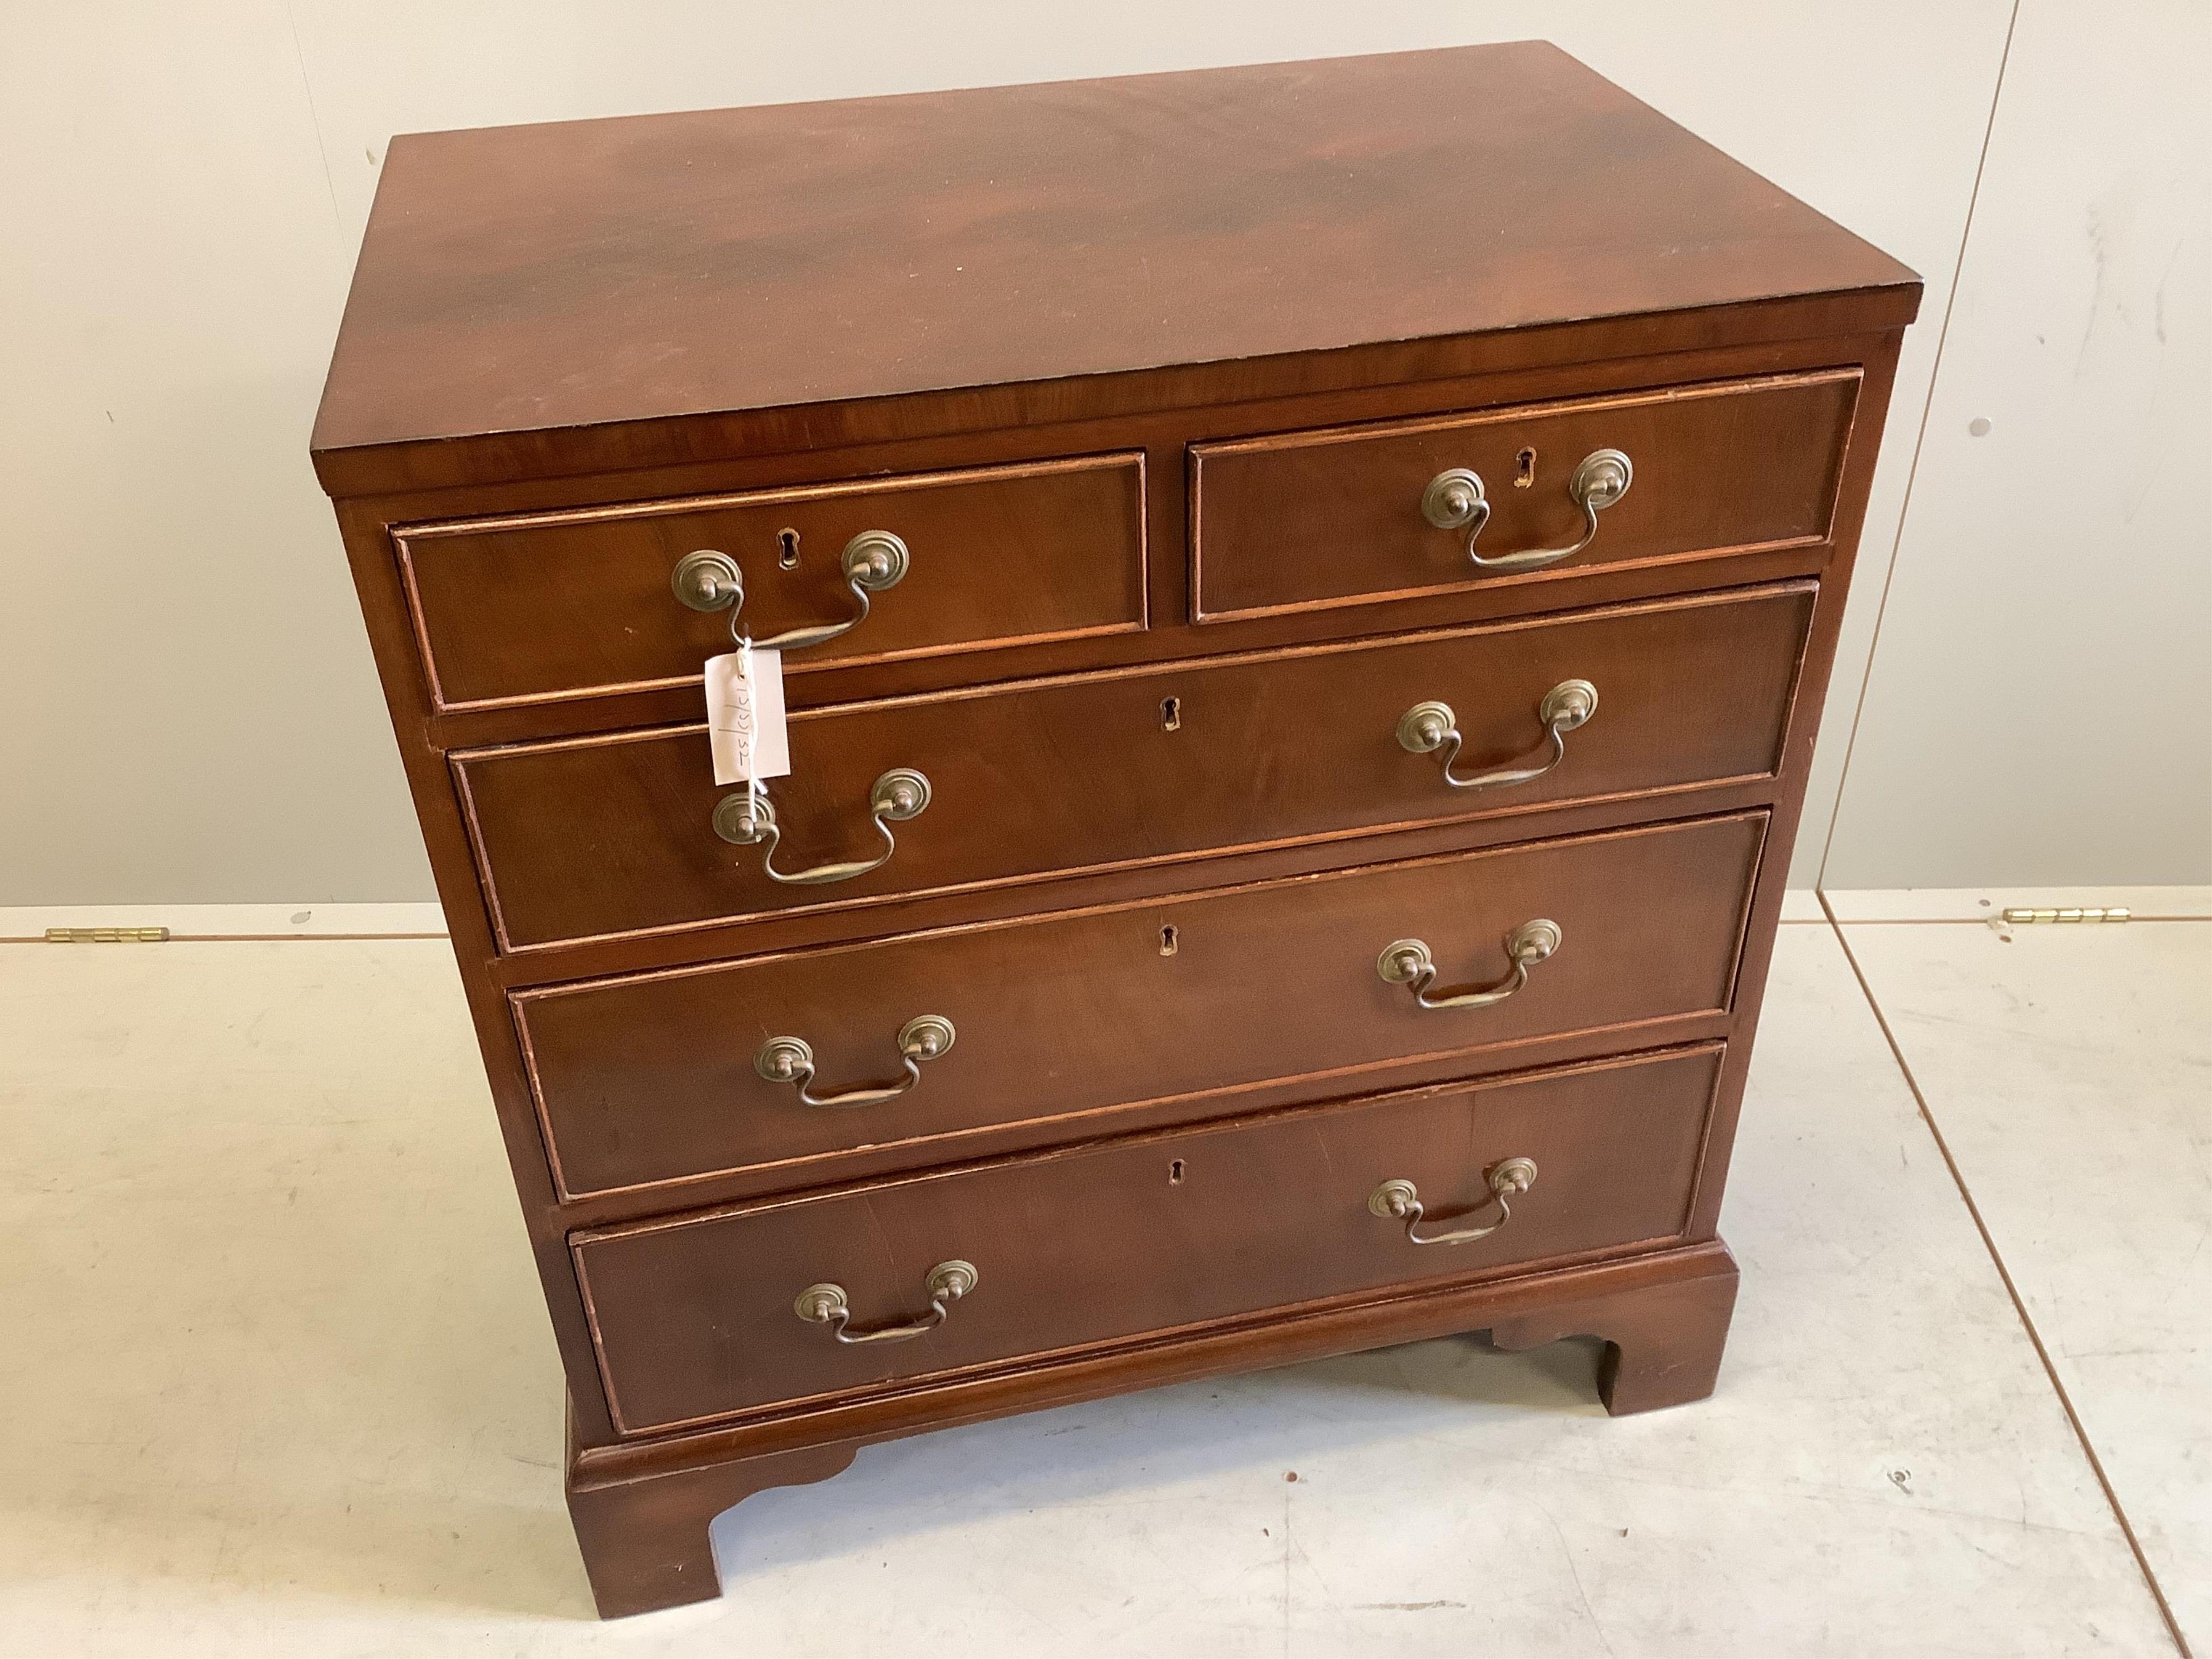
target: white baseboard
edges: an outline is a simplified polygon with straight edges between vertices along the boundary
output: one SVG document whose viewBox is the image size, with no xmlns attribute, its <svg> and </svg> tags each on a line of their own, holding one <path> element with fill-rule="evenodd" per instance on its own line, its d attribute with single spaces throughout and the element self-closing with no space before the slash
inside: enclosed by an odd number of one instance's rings
<svg viewBox="0 0 2212 1659">
<path fill-rule="evenodd" d="M 234 939 L 443 937 L 447 930 L 441 908 L 434 903 L 337 903 L 312 905 L 100 905 L 0 908 L 0 943 L 42 940 L 47 929 L 58 927 L 167 927 L 173 939 Z M 1785 923 L 1823 922 L 1826 919 L 1814 889 L 1788 889 L 1779 918 Z"/>
<path fill-rule="evenodd" d="M 1822 890 L 1839 924 L 1867 924 L 1903 922 L 1988 922 L 2008 908 L 2121 907 L 2142 921 L 2212 919 L 2212 886 L 2090 886 L 1881 890 Z"/>
<path fill-rule="evenodd" d="M 1826 921 L 1826 917 L 1821 908 L 1816 890 L 1809 888 L 1790 888 L 1785 890 L 1778 920 L 1784 924 L 1819 923 Z"/>
<path fill-rule="evenodd" d="M 92 905 L 0 908 L 0 943 L 43 939 L 49 928 L 117 927 L 167 927 L 174 939 L 241 939 L 443 937 L 447 930 L 441 905 L 434 902 L 367 903 L 182 905 Z"/>
<path fill-rule="evenodd" d="M 167 927 L 176 940 L 443 937 L 447 932 L 441 908 L 435 903 L 364 903 L 0 907 L 0 942 L 41 941 L 49 927 Z M 2212 919 L 2212 886 L 1831 890 L 1824 895 L 1839 923 L 1986 922 L 2008 907 L 2122 906 L 2141 921 Z M 1794 887 L 1785 891 L 1780 918 L 1785 925 L 1826 921 L 1820 893 Z"/>
</svg>

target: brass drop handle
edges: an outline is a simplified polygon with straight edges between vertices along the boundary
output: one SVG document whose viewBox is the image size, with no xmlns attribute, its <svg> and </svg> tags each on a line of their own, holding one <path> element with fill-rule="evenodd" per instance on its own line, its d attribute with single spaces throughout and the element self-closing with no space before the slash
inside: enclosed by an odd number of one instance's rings
<svg viewBox="0 0 2212 1659">
<path fill-rule="evenodd" d="M 810 1323 L 828 1325 L 838 1343 L 850 1345 L 900 1341 L 921 1335 L 945 1322 L 950 1305 L 975 1291 L 978 1278 L 976 1267 L 965 1261 L 953 1260 L 939 1262 L 927 1275 L 923 1286 L 930 1299 L 930 1312 L 915 1321 L 860 1331 L 848 1329 L 849 1309 L 848 1295 L 842 1286 L 834 1283 L 817 1283 L 801 1291 L 793 1305 L 799 1319 Z"/>
<path fill-rule="evenodd" d="M 1428 994 L 1437 976 L 1428 945 L 1417 939 L 1397 939 L 1385 948 L 1376 963 L 1379 978 L 1389 983 L 1410 985 L 1416 1004 L 1426 1010 L 1476 1009 L 1500 1003 L 1517 994 L 1528 983 L 1530 967 L 1548 959 L 1563 944 L 1563 933 L 1556 922 L 1540 918 L 1524 922 L 1506 935 L 1503 943 L 1513 967 L 1507 978 L 1491 986 L 1432 997 Z"/>
<path fill-rule="evenodd" d="M 910 554 L 902 538 L 886 530 L 866 530 L 851 538 L 840 556 L 844 580 L 856 605 L 855 614 L 845 621 L 799 627 L 750 643 L 757 648 L 790 652 L 819 645 L 845 634 L 868 617 L 871 595 L 896 586 L 910 568 Z M 738 621 L 744 599 L 744 574 L 732 557 L 717 550 L 699 550 L 684 556 L 675 567 L 670 581 L 676 598 L 689 609 L 702 611 L 730 611 L 732 639 L 743 638 Z"/>
<path fill-rule="evenodd" d="M 951 1021 L 940 1015 L 925 1014 L 910 1018 L 897 1032 L 896 1041 L 906 1076 L 895 1084 L 860 1087 L 819 1097 L 809 1091 L 817 1072 L 811 1046 L 800 1037 L 787 1036 L 771 1036 L 757 1053 L 754 1068 L 768 1082 L 793 1085 L 801 1103 L 814 1109 L 848 1109 L 882 1103 L 908 1091 L 921 1081 L 920 1065 L 949 1051 L 957 1036 Z"/>
<path fill-rule="evenodd" d="M 1481 789 L 1515 786 L 1537 780 L 1563 763 L 1565 756 L 1565 735 L 1587 723 L 1597 708 L 1597 689 L 1587 680 L 1570 679 L 1554 685 L 1538 703 L 1536 713 L 1544 727 L 1550 754 L 1534 766 L 1501 768 L 1468 777 L 1455 775 L 1450 768 L 1461 751 L 1462 740 L 1452 707 L 1439 701 L 1423 702 L 1405 711 L 1396 726 L 1397 743 L 1407 751 L 1417 755 L 1440 752 L 1443 781 L 1455 788 Z"/>
<path fill-rule="evenodd" d="M 1492 1197 L 1480 1209 L 1466 1212 L 1472 1215 L 1494 1206 L 1497 1218 L 1486 1224 L 1424 1236 L 1417 1229 L 1425 1212 L 1413 1182 L 1404 1179 L 1386 1180 L 1369 1196 L 1368 1209 L 1378 1218 L 1404 1221 L 1406 1238 L 1415 1245 L 1453 1245 L 1480 1240 L 1501 1230 L 1511 1219 L 1510 1197 L 1529 1190 L 1539 1174 L 1534 1161 L 1523 1156 L 1507 1158 L 1487 1171 L 1486 1182 Z"/>
<path fill-rule="evenodd" d="M 715 807 L 712 819 L 714 832 L 725 842 L 738 846 L 766 845 L 763 868 L 773 881 L 784 884 L 822 884 L 853 879 L 881 867 L 896 849 L 890 824 L 916 818 L 930 803 L 932 790 L 927 776 L 913 769 L 895 769 L 880 775 L 870 790 L 871 817 L 884 842 L 884 850 L 870 860 L 823 864 L 795 873 L 778 871 L 772 861 L 781 833 L 763 784 L 755 784 L 724 798 Z"/>
<path fill-rule="evenodd" d="M 1440 529 L 1467 529 L 1468 557 L 1483 571 L 1506 572 L 1535 568 L 1558 562 L 1584 550 L 1597 534 L 1599 514 L 1624 497 L 1632 482 L 1632 464 L 1626 453 L 1610 448 L 1592 451 L 1577 465 L 1568 482 L 1568 495 L 1585 514 L 1585 528 L 1580 538 L 1566 547 L 1532 550 L 1486 557 L 1475 551 L 1475 544 L 1492 513 L 1480 475 L 1468 468 L 1452 468 L 1435 475 L 1425 489 L 1420 508 L 1426 521 Z"/>
</svg>

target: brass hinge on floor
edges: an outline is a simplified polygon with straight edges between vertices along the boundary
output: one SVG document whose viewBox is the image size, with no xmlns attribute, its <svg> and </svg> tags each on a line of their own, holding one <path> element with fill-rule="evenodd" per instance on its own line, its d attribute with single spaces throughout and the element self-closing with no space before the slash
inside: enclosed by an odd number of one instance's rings
<svg viewBox="0 0 2212 1659">
<path fill-rule="evenodd" d="M 45 932 L 45 942 L 69 944 L 90 943 L 147 943 L 167 942 L 170 938 L 170 930 L 165 927 L 49 927 Z"/>
<path fill-rule="evenodd" d="M 2043 908 L 2008 907 L 2002 911 L 2002 921 L 2014 925 L 2061 922 L 2065 923 L 2125 923 L 2130 919 L 2130 910 L 2125 907 L 2075 907 Z"/>
</svg>

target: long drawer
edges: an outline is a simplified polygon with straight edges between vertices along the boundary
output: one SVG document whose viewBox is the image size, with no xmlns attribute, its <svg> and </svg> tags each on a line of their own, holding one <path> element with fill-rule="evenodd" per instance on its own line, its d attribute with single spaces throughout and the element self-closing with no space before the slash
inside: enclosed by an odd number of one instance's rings
<svg viewBox="0 0 2212 1659">
<path fill-rule="evenodd" d="M 1686 1229 L 1722 1050 L 1706 1047 L 1078 1147 L 1019 1160 L 574 1235 L 570 1242 L 617 1428 L 635 1434 L 1340 1297 L 1492 1274 L 1514 1266 L 1673 1242 Z M 903 1340 L 842 1341 L 902 1327 L 924 1327 Z M 1413 1240 L 1465 1232 L 1481 1237 L 1422 1245 Z"/>
<path fill-rule="evenodd" d="M 1140 629 L 1146 623 L 1142 455 L 1126 453 L 576 510 L 403 526 L 392 532 L 434 702 L 441 709 L 477 709 L 698 682 L 705 657 L 730 648 L 732 617 L 758 641 L 792 630 L 852 623 L 860 607 L 845 553 L 862 536 L 861 554 L 896 545 L 902 569 L 886 562 L 864 581 L 868 614 L 845 631 L 792 654 L 788 668 L 939 655 Z M 713 580 L 682 601 L 676 592 L 678 564 L 700 556 L 728 562 Z"/>
<path fill-rule="evenodd" d="M 1504 583 L 1565 583 L 1601 568 L 1705 561 L 1826 540 L 1861 385 L 1858 369 L 1846 368 L 1200 444 L 1191 451 L 1195 612 L 1203 622 L 1352 605 Z"/>
<path fill-rule="evenodd" d="M 921 1163 L 958 1156 L 963 1140 L 1009 1123 L 1055 1119 L 1057 1133 L 1098 1134 L 1120 1109 L 1172 1102 L 1194 1119 L 1235 1109 L 1235 1091 L 1302 1078 L 1340 1094 L 1365 1070 L 1408 1060 L 1467 1056 L 1469 1069 L 1506 1066 L 1515 1048 L 1559 1036 L 1601 1032 L 1622 1046 L 1666 1041 L 1668 1022 L 1723 1012 L 1730 1006 L 1741 938 L 1766 820 L 1749 814 L 1460 854 L 696 968 L 524 991 L 512 1000 L 557 1182 L 570 1197 L 776 1165 L 793 1182 L 829 1179 L 839 1156 L 896 1146 Z M 1424 1007 L 1409 981 L 1382 976 L 1387 947 L 1418 938 L 1437 971 L 1429 1001 L 1470 986 L 1519 988 L 1478 1006 Z M 1516 968 L 1513 936 L 1536 921 L 1556 930 L 1554 949 Z"/>
<path fill-rule="evenodd" d="M 715 787 L 702 727 L 665 728 L 456 754 L 453 761 L 501 949 L 684 929 L 801 907 L 828 908 L 1613 798 L 1649 799 L 1726 781 L 1764 778 L 1777 771 L 1815 590 L 1800 582 L 1389 640 L 1276 652 L 802 712 L 790 724 L 792 774 L 766 786 L 775 839 L 743 812 L 743 792 Z M 786 885 L 768 874 L 805 875 L 840 862 L 869 867 L 848 880 Z M 893 785 L 908 772 L 927 780 L 903 797 Z"/>
</svg>

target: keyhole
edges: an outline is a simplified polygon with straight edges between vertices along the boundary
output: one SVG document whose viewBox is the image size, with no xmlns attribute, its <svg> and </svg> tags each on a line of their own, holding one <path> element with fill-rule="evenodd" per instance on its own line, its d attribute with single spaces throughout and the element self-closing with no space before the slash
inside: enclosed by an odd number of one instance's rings
<svg viewBox="0 0 2212 1659">
<path fill-rule="evenodd" d="M 1163 700 L 1161 706 L 1162 728 L 1169 732 L 1180 730 L 1181 722 L 1179 697 L 1170 696 Z"/>
<path fill-rule="evenodd" d="M 1524 447 L 1518 452 L 1516 458 L 1516 474 L 1513 482 L 1516 488 L 1529 488 L 1534 484 L 1537 453 L 1534 447 Z"/>
<path fill-rule="evenodd" d="M 794 529 L 787 527 L 777 532 L 780 568 L 787 570 L 797 568 L 799 559 L 799 533 Z"/>
<path fill-rule="evenodd" d="M 1185 1164 L 1182 1159 L 1171 1160 L 1169 1169 L 1169 1181 L 1171 1185 L 1181 1184 L 1183 1179 Z"/>
<path fill-rule="evenodd" d="M 1178 933 L 1175 925 L 1164 925 L 1160 931 L 1160 954 L 1164 957 L 1170 957 L 1176 954 L 1178 947 Z"/>
</svg>

